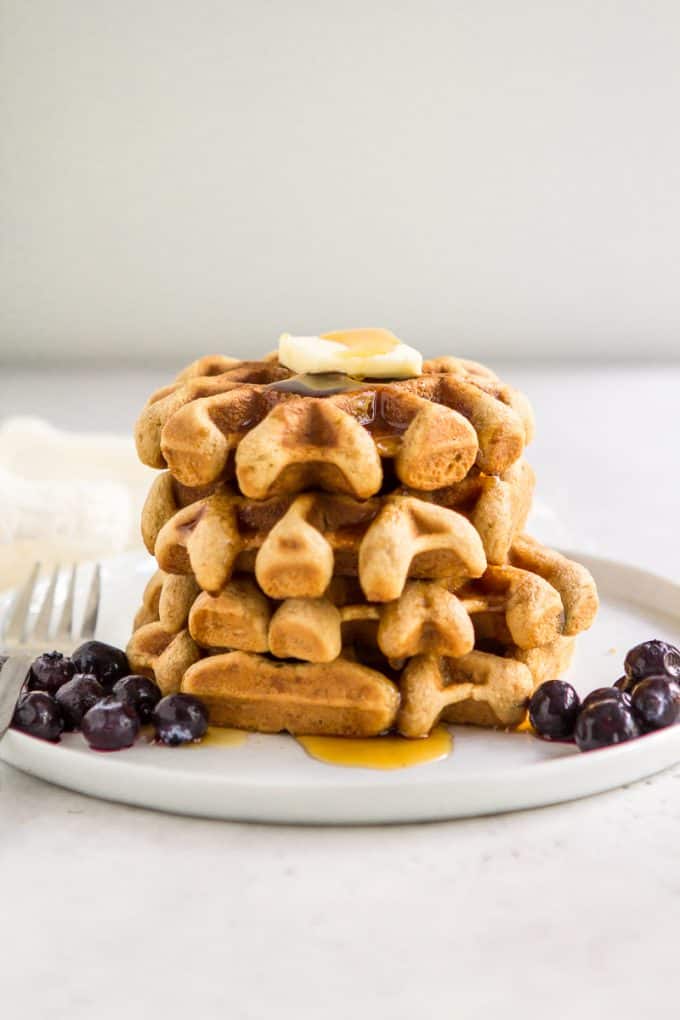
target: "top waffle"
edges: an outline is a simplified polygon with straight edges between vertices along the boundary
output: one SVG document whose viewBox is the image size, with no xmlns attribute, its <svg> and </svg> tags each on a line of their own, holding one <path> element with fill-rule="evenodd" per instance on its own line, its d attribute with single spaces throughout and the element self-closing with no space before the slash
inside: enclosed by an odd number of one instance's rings
<svg viewBox="0 0 680 1020">
<path fill-rule="evenodd" d="M 386 471 L 405 486 L 430 492 L 462 481 L 474 465 L 486 475 L 501 475 L 518 460 L 533 434 L 533 416 L 527 400 L 481 365 L 449 357 L 425 362 L 422 376 L 393 382 L 362 381 L 339 375 L 295 376 L 272 355 L 260 361 L 242 361 L 211 355 L 184 369 L 174 384 L 154 393 L 136 424 L 136 441 L 140 459 L 149 466 L 168 469 L 180 484 L 196 488 L 235 478 L 242 493 L 253 500 L 298 492 L 312 486 L 365 499 L 381 491 Z"/>
</svg>

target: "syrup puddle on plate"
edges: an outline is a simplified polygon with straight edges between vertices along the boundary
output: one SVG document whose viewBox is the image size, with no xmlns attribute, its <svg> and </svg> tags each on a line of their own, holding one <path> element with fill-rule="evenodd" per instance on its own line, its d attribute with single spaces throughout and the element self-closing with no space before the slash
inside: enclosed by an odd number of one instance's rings
<svg viewBox="0 0 680 1020">
<path fill-rule="evenodd" d="M 527 713 L 526 717 L 520 724 L 513 728 L 512 732 L 530 733 L 535 735 L 536 732 L 533 727 L 530 721 L 528 713 Z"/>
<path fill-rule="evenodd" d="M 245 743 L 249 735 L 247 731 L 231 728 L 223 728 L 210 726 L 203 739 L 197 744 L 189 746 L 203 746 L 216 747 L 239 746 Z"/>
<path fill-rule="evenodd" d="M 234 747 L 242 745 L 247 739 L 249 735 L 247 731 L 237 729 L 214 727 L 210 726 L 202 740 L 181 745 L 184 748 L 217 747 Z M 148 743 L 155 744 L 155 735 L 153 726 L 145 726 L 142 730 L 142 737 Z"/>
<path fill-rule="evenodd" d="M 295 738 L 310 756 L 324 763 L 338 766 L 388 770 L 406 768 L 444 759 L 452 752 L 453 737 L 445 727 L 437 726 L 427 738 L 415 740 L 393 735 L 368 738 L 353 738 L 314 736 L 303 736 Z"/>
</svg>

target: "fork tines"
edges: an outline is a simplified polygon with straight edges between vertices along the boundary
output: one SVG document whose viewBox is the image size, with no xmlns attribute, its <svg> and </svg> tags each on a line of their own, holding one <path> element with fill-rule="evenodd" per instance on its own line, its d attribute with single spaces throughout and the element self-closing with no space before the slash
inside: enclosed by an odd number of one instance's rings
<svg viewBox="0 0 680 1020">
<path fill-rule="evenodd" d="M 35 563 L 26 583 L 17 593 L 3 632 L 3 644 L 15 649 L 32 644 L 47 642 L 67 645 L 79 638 L 86 640 L 94 636 L 98 613 L 101 589 L 101 569 L 99 563 L 95 566 L 90 584 L 81 626 L 77 635 L 74 626 L 74 608 L 77 577 L 77 566 L 73 566 L 70 572 L 66 596 L 60 611 L 59 620 L 53 631 L 51 626 L 54 613 L 61 568 L 56 566 L 51 575 L 34 623 L 30 619 L 41 568 L 40 563 Z"/>
</svg>

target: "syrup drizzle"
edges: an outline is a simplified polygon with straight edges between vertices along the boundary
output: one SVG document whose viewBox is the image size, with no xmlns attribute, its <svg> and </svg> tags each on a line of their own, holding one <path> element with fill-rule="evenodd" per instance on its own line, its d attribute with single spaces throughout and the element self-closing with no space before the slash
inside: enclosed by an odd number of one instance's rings
<svg viewBox="0 0 680 1020">
<path fill-rule="evenodd" d="M 444 759 L 452 752 L 453 737 L 444 726 L 436 726 L 427 738 L 413 740 L 394 735 L 366 738 L 353 738 L 314 736 L 301 736 L 296 739 L 310 756 L 324 763 L 337 766 L 386 770 L 406 768 Z"/>
<path fill-rule="evenodd" d="M 292 376 L 288 379 L 268 384 L 265 389 L 307 397 L 322 398 L 340 394 L 365 390 L 365 400 L 360 406 L 356 414 L 357 419 L 374 437 L 380 454 L 384 456 L 393 456 L 396 451 L 382 446 L 383 442 L 391 440 L 405 432 L 410 423 L 410 417 L 396 418 L 390 409 L 390 399 L 377 387 L 390 381 L 386 379 L 363 381 L 342 373 L 306 373 Z"/>
<path fill-rule="evenodd" d="M 264 389 L 290 393 L 308 397 L 325 397 L 361 389 L 367 384 L 344 373 L 306 373 L 294 375 L 287 379 L 268 384 Z"/>
</svg>

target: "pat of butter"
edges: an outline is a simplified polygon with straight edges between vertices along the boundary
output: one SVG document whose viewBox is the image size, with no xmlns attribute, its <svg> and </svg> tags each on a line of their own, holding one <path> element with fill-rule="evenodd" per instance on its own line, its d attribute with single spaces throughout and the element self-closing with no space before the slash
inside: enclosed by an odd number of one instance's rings
<svg viewBox="0 0 680 1020">
<path fill-rule="evenodd" d="M 422 355 L 415 349 L 403 343 L 387 329 L 360 328 L 305 337 L 282 334 L 279 341 L 279 362 L 296 373 L 329 373 L 338 372 L 362 378 L 407 378 L 420 375 L 422 371 Z"/>
</svg>

